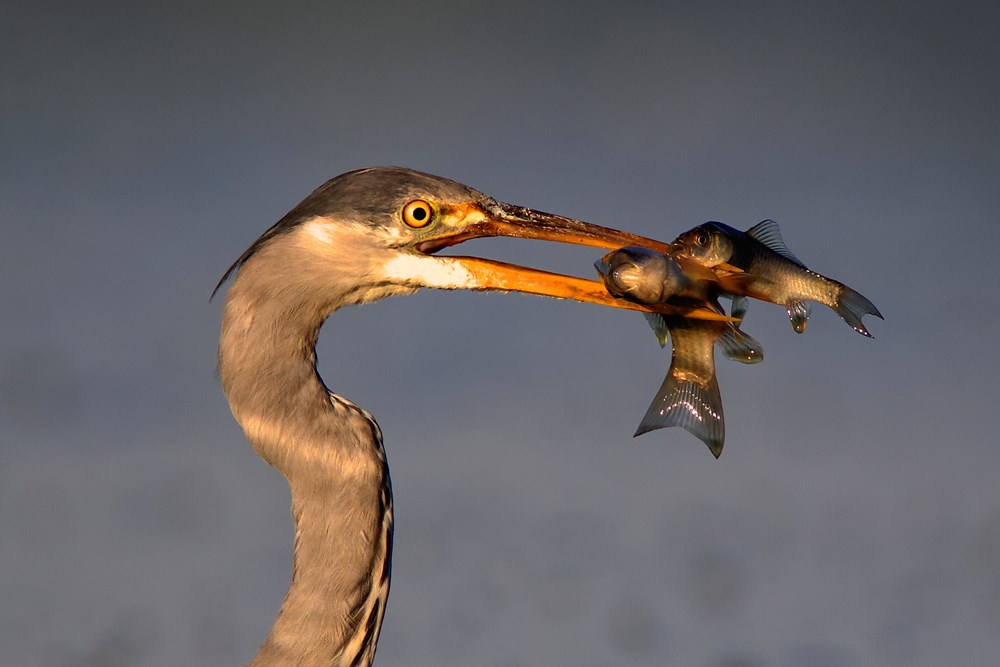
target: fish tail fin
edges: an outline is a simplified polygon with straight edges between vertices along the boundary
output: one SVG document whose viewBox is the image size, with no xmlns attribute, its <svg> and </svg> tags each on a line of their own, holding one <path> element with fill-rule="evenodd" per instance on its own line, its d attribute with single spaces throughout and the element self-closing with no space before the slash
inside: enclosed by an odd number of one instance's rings
<svg viewBox="0 0 1000 667">
<path fill-rule="evenodd" d="M 811 306 L 805 301 L 796 301 L 787 305 L 787 310 L 788 316 L 794 331 L 800 334 L 804 332 L 811 313 Z"/>
<path fill-rule="evenodd" d="M 729 325 L 719 338 L 717 344 L 725 356 L 732 360 L 747 364 L 755 364 L 764 360 L 762 344 L 753 337 L 741 330 L 733 323 L 729 323 Z"/>
<path fill-rule="evenodd" d="M 708 385 L 688 380 L 680 380 L 670 373 L 665 379 L 634 435 L 637 436 L 653 430 L 675 426 L 680 426 L 704 442 L 717 459 L 721 455 L 724 443 L 725 431 L 721 398 L 717 381 L 713 373 Z"/>
<path fill-rule="evenodd" d="M 873 338 L 862 322 L 862 317 L 869 314 L 884 319 L 882 315 L 873 303 L 861 294 L 842 284 L 834 310 L 857 332 L 865 336 Z"/>
</svg>

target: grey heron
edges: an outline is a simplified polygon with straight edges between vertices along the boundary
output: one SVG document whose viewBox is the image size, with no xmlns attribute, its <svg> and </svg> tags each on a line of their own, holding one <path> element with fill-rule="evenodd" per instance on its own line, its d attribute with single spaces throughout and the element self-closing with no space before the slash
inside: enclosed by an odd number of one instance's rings
<svg viewBox="0 0 1000 667">
<path fill-rule="evenodd" d="M 637 244 L 665 251 L 668 245 L 612 229 L 502 203 L 457 182 L 401 168 L 364 168 L 341 175 L 322 185 L 255 241 L 226 272 L 216 289 L 234 275 L 224 306 L 219 349 L 220 381 L 234 415 L 257 454 L 284 474 L 290 486 L 295 533 L 292 580 L 272 629 L 250 665 L 257 667 L 369 666 L 373 660 L 389 589 L 393 522 L 391 484 L 380 429 L 370 413 L 328 390 L 317 372 L 315 346 L 321 325 L 336 309 L 428 288 L 518 291 L 635 310 L 677 313 L 670 305 L 642 306 L 611 297 L 600 283 L 473 257 L 435 256 L 434 252 L 475 237 L 506 236 L 573 243 L 607 249 Z M 681 313 L 716 320 L 717 313 L 690 307 Z"/>
</svg>

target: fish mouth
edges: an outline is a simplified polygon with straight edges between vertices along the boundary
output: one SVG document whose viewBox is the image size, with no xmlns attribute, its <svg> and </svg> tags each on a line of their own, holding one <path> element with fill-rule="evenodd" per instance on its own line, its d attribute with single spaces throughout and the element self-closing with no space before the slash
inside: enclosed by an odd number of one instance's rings
<svg viewBox="0 0 1000 667">
<path fill-rule="evenodd" d="M 432 235 L 423 237 L 411 246 L 415 251 L 428 256 L 471 239 L 494 237 L 504 237 L 546 241 L 611 250 L 627 246 L 642 246 L 665 254 L 671 251 L 670 244 L 623 231 L 549 213 L 484 198 L 452 214 L 453 223 L 443 227 Z M 668 303 L 646 304 L 633 303 L 609 293 L 603 283 L 483 258 L 464 256 L 437 257 L 436 259 L 469 272 L 464 284 L 454 286 L 489 291 L 514 291 L 631 310 L 719 321 L 734 321 L 730 318 L 700 304 L 678 304 Z M 704 267 L 692 267 L 704 271 Z"/>
</svg>

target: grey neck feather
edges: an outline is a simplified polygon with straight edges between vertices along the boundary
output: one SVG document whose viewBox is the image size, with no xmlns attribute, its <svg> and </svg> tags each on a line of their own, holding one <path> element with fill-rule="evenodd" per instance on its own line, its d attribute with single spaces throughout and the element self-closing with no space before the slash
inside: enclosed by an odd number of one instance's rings
<svg viewBox="0 0 1000 667">
<path fill-rule="evenodd" d="M 287 275 L 278 295 L 264 263 L 252 258 L 241 269 L 227 296 L 220 342 L 219 365 L 222 384 L 234 414 L 257 453 L 285 475 L 290 485 L 295 526 L 295 546 L 291 584 L 271 632 L 251 665 L 313 667 L 369 665 L 373 657 L 389 588 L 392 530 L 391 487 L 379 430 L 366 411 L 329 393 L 316 372 L 315 344 L 320 326 L 336 304 L 310 296 L 312 292 Z"/>
</svg>

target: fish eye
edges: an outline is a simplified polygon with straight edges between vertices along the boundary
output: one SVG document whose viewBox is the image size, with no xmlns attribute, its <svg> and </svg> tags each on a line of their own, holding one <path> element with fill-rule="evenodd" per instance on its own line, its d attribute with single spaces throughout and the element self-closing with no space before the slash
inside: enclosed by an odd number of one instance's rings
<svg viewBox="0 0 1000 667">
<path fill-rule="evenodd" d="M 698 233 L 695 239 L 696 244 L 700 246 L 706 246 L 709 242 L 709 235 L 703 231 Z"/>
<path fill-rule="evenodd" d="M 433 209 L 427 201 L 421 199 L 417 199 L 410 202 L 403 208 L 402 213 L 403 222 L 408 226 L 417 229 L 425 227 L 433 220 Z"/>
</svg>

